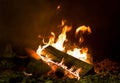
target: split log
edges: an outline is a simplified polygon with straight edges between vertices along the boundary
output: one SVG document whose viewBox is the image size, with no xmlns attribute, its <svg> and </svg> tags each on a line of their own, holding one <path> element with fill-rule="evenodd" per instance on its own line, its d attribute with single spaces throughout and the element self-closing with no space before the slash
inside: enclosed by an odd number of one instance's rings
<svg viewBox="0 0 120 83">
<path fill-rule="evenodd" d="M 52 61 L 57 62 L 61 62 L 64 57 L 64 63 L 68 68 L 72 68 L 70 67 L 75 66 L 75 69 L 77 69 L 81 68 L 83 70 L 79 73 L 80 77 L 81 77 L 85 76 L 88 72 L 90 74 L 89 70 L 90 71 L 94 71 L 93 66 L 94 65 L 89 64 L 74 57 L 63 52 L 58 50 L 55 48 L 51 46 L 46 47 L 45 49 L 43 49 L 42 53 L 43 55 L 47 55 L 47 57 L 52 59 Z"/>
</svg>

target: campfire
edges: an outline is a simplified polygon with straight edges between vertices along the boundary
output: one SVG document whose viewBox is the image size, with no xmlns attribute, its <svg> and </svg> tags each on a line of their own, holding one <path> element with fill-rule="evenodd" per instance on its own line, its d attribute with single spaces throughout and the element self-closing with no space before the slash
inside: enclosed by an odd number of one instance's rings
<svg viewBox="0 0 120 83">
<path fill-rule="evenodd" d="M 40 45 L 36 52 L 39 56 L 40 57 L 36 56 L 32 56 L 37 59 L 42 59 L 42 61 L 43 61 L 50 66 L 51 70 L 52 74 L 53 73 L 59 68 L 63 70 L 64 74 L 64 76 L 71 78 L 75 78 L 79 80 L 80 78 L 81 77 L 82 77 L 91 70 L 93 69 L 92 62 L 92 58 L 88 52 L 88 48 L 87 47 L 83 48 L 78 47 L 80 46 L 75 45 L 71 46 L 73 48 L 71 49 L 66 45 L 65 44 L 65 43 L 69 43 L 67 39 L 67 37 L 66 33 L 70 31 L 71 29 L 72 31 L 72 26 L 70 26 L 66 25 L 65 21 L 63 20 L 61 24 L 62 31 L 60 35 L 56 38 L 56 36 L 54 32 L 51 32 L 51 34 L 49 38 L 49 41 L 47 42 L 46 43 L 43 37 L 43 42 L 44 46 Z M 75 36 L 79 35 L 80 33 L 79 41 L 77 42 L 81 43 L 85 41 L 84 40 L 83 35 L 87 33 L 91 34 L 91 30 L 90 27 L 88 27 L 84 25 L 79 27 L 78 27 L 75 32 Z M 50 72 L 49 73 L 50 75 Z"/>
<path fill-rule="evenodd" d="M 120 83 L 120 63 L 116 61 L 119 59 L 119 49 L 116 49 L 119 47 L 118 34 L 119 33 L 118 28 L 118 14 L 119 16 L 118 9 L 119 9 L 117 1 L 94 1 L 96 0 L 91 1 L 73 0 L 69 1 L 65 0 L 57 0 L 53 1 L 45 0 L 17 0 L 1 0 L 0 10 L 1 14 L 0 25 L 1 34 L 0 39 L 1 37 L 0 60 L 0 83 Z M 87 24 L 91 27 L 85 25 Z"/>
</svg>

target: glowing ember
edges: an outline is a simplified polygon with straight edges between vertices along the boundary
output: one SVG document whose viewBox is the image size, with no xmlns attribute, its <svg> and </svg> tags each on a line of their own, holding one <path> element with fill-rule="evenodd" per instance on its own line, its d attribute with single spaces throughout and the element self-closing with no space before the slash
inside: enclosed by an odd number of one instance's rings
<svg viewBox="0 0 120 83">
<path fill-rule="evenodd" d="M 57 9 L 58 11 L 61 7 L 59 4 L 57 7 Z"/>
<path fill-rule="evenodd" d="M 75 71 L 73 71 L 74 69 L 74 67 L 73 67 L 69 69 L 68 70 L 67 66 L 64 65 L 64 59 L 61 59 L 63 60 L 59 63 L 52 61 L 52 59 L 48 58 L 47 55 L 43 55 L 42 50 L 48 46 L 50 45 L 61 51 L 64 51 L 65 49 L 65 47 L 63 45 L 66 40 L 67 40 L 66 37 L 66 32 L 68 32 L 73 28 L 70 26 L 65 25 L 65 22 L 67 21 L 63 20 L 61 26 L 62 28 L 63 26 L 62 32 L 58 37 L 56 41 L 55 39 L 55 35 L 52 31 L 51 34 L 51 35 L 49 39 L 49 42 L 47 43 L 44 42 L 44 38 L 43 41 L 44 45 L 45 44 L 44 46 L 39 46 L 39 47 L 36 52 L 37 52 L 37 53 L 41 58 L 41 59 L 47 63 L 51 68 L 52 69 L 52 65 L 49 64 L 53 64 L 64 69 L 65 70 L 65 74 L 69 77 L 80 79 L 79 74 L 82 70 L 81 68 L 80 68 Z M 78 48 L 74 47 L 76 48 L 69 50 L 68 49 L 66 53 L 67 53 L 72 56 L 85 62 L 89 63 L 91 61 L 88 61 L 87 56 L 88 56 L 87 53 L 88 55 L 87 51 L 88 53 L 88 48 Z M 83 33 L 87 32 L 91 33 L 91 29 L 88 27 L 85 26 L 81 26 L 77 28 L 75 33 L 77 36 L 79 32 L 80 33 L 85 34 Z M 80 38 L 80 41 L 84 40 L 83 39 L 82 35 Z M 54 69 L 52 70 L 54 71 L 56 70 Z M 59 6 L 58 7 L 59 9 Z"/>
</svg>

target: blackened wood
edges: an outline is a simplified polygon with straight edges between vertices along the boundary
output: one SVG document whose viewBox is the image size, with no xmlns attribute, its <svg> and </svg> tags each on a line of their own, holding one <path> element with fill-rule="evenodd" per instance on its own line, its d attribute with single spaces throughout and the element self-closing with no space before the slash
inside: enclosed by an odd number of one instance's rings
<svg viewBox="0 0 120 83">
<path fill-rule="evenodd" d="M 64 64 L 69 68 L 73 66 L 75 66 L 75 69 L 82 68 L 82 70 L 79 75 L 82 77 L 85 75 L 87 75 L 88 72 L 92 70 L 93 70 L 93 65 L 89 64 L 74 57 L 63 52 L 58 50 L 55 48 L 51 46 L 49 46 L 45 48 L 42 52 L 43 55 L 47 55 L 47 57 L 51 58 L 53 61 L 57 62 L 61 62 L 64 57 Z"/>
</svg>

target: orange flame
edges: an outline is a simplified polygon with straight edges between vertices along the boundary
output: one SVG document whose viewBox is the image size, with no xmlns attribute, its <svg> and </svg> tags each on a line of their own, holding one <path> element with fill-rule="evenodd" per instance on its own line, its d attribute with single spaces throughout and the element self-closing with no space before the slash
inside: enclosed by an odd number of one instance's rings
<svg viewBox="0 0 120 83">
<path fill-rule="evenodd" d="M 48 64 L 51 63 L 55 65 L 63 68 L 67 73 L 68 75 L 68 73 L 72 75 L 72 77 L 79 79 L 80 79 L 79 74 L 82 70 L 81 68 L 77 69 L 74 73 L 73 69 L 74 69 L 73 67 L 69 69 L 62 63 L 64 63 L 64 59 L 61 59 L 63 60 L 59 63 L 52 61 L 52 59 L 48 58 L 47 55 L 42 56 L 41 53 L 43 49 L 50 45 L 51 45 L 57 49 L 61 51 L 64 51 L 65 49 L 65 47 L 63 45 L 66 40 L 67 40 L 66 37 L 66 32 L 68 32 L 73 28 L 70 26 L 65 25 L 65 22 L 67 21 L 63 20 L 62 19 L 62 23 L 61 26 L 63 27 L 62 32 L 58 37 L 56 41 L 55 39 L 55 35 L 52 31 L 51 33 L 51 37 L 50 35 L 49 42 L 47 43 L 45 43 L 43 39 L 43 43 L 46 45 L 42 46 L 39 46 L 39 47 L 36 52 L 41 58 L 42 60 L 46 62 L 49 66 L 52 66 Z M 66 54 L 67 53 L 72 56 L 79 59 L 84 61 L 88 63 L 90 63 L 90 62 L 87 58 L 88 54 L 87 51 L 88 53 L 88 48 L 75 48 L 72 50 L 67 50 Z M 77 28 L 75 33 L 77 36 L 79 32 L 83 34 L 84 33 L 86 32 L 91 33 L 91 29 L 89 27 L 83 26 L 81 26 Z M 80 42 L 81 41 L 84 39 L 80 38 Z"/>
<path fill-rule="evenodd" d="M 84 41 L 83 34 L 86 32 L 90 34 L 91 33 L 93 32 L 91 31 L 90 27 L 88 27 L 84 25 L 79 27 L 76 29 L 75 35 L 77 36 L 79 32 L 81 35 L 80 39 L 79 37 L 79 42 L 82 43 Z"/>
<path fill-rule="evenodd" d="M 66 32 L 68 32 L 69 31 L 71 27 L 65 26 L 64 26 L 62 30 L 62 32 L 59 36 L 56 42 L 52 44 L 51 45 L 56 48 L 62 51 L 66 48 L 63 46 L 63 45 L 66 39 Z"/>
<path fill-rule="evenodd" d="M 77 28 L 75 34 L 77 35 L 81 30 L 81 33 L 85 33 L 86 32 L 91 33 L 92 32 L 90 28 L 91 27 L 87 27 L 84 25 L 82 26 L 81 26 Z"/>
</svg>

